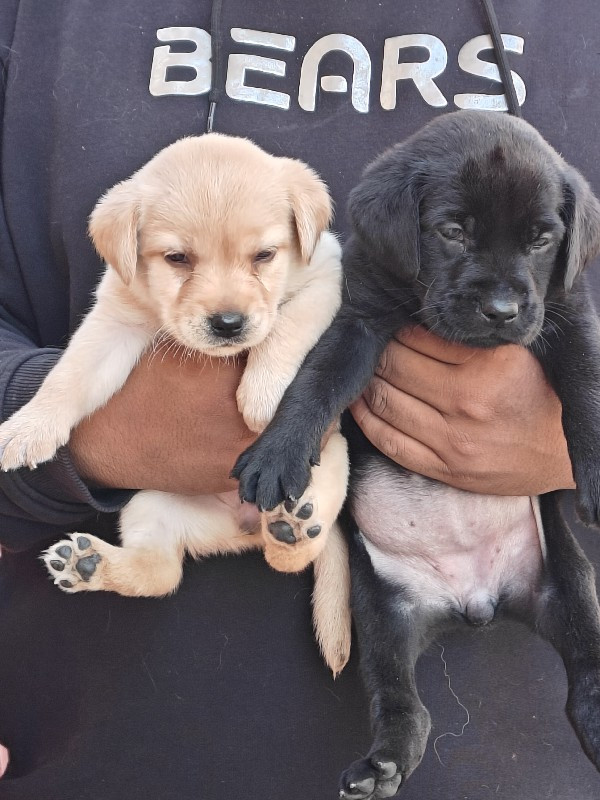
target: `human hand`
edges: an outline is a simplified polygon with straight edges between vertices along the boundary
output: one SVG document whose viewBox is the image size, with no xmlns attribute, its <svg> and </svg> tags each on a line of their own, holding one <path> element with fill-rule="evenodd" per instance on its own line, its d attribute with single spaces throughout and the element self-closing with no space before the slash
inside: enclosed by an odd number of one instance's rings
<svg viewBox="0 0 600 800">
<path fill-rule="evenodd" d="M 507 345 L 490 350 L 475 349 L 445 341 L 421 328 L 403 331 L 387 347 L 374 377 L 363 395 L 351 407 L 352 414 L 364 433 L 376 447 L 402 466 L 455 487 L 480 493 L 508 495 L 534 495 L 560 488 L 574 488 L 574 482 L 561 421 L 561 404 L 546 380 L 539 363 L 529 351 L 515 345 Z"/>
<path fill-rule="evenodd" d="M 9 755 L 8 751 L 4 746 L 0 745 L 0 778 L 2 777 L 6 770 L 8 766 L 9 760 Z"/>
<path fill-rule="evenodd" d="M 187 494 L 206 494 L 235 490 L 238 484 L 228 477 L 238 455 L 256 438 L 246 427 L 237 407 L 236 392 L 244 367 L 243 359 L 233 362 L 196 356 L 182 361 L 179 355 L 159 352 L 155 355 L 146 355 L 131 374 L 122 390 L 72 432 L 69 446 L 77 471 L 87 481 L 96 485 L 115 488 L 150 489 Z"/>
</svg>

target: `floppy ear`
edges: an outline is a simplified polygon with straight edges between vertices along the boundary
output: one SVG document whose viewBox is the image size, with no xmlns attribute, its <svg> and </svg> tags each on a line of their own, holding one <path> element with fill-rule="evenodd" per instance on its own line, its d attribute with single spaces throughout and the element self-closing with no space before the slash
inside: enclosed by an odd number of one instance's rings
<svg viewBox="0 0 600 800">
<path fill-rule="evenodd" d="M 298 160 L 282 158 L 283 164 L 289 189 L 291 205 L 299 240 L 302 258 L 307 263 L 311 258 L 321 233 L 327 229 L 331 221 L 332 215 L 332 204 L 328 190 L 325 184 L 313 170 Z"/>
<path fill-rule="evenodd" d="M 360 183 L 349 193 L 349 212 L 356 233 L 376 260 L 386 269 L 393 268 L 397 275 L 400 270 L 401 277 L 407 281 L 416 279 L 420 267 L 419 181 L 416 169 L 402 151 L 400 145 L 385 153 L 367 168 Z"/>
<path fill-rule="evenodd" d="M 566 244 L 561 249 L 564 273 L 564 285 L 567 292 L 571 289 L 574 281 L 592 259 L 600 253 L 600 203 L 592 192 L 588 183 L 575 169 L 569 167 L 564 175 L 563 192 L 564 200 L 561 215 L 566 227 Z"/>
<path fill-rule="evenodd" d="M 115 269 L 126 284 L 131 284 L 135 274 L 137 262 L 137 236 L 140 210 L 139 205 L 139 196 L 133 181 L 129 179 L 114 186 L 99 200 L 90 217 L 89 224 L 89 232 L 96 250 L 106 263 Z"/>
</svg>

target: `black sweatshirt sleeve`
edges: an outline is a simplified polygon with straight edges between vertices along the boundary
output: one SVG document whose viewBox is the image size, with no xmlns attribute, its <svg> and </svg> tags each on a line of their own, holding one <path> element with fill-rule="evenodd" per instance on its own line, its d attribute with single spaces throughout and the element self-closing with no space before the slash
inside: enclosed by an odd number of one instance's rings
<svg viewBox="0 0 600 800">
<path fill-rule="evenodd" d="M 32 471 L 25 469 L 10 473 L 0 473 L 0 544 L 11 549 L 24 549 L 76 525 L 97 512 L 111 512 L 120 509 L 130 496 L 131 492 L 90 489 L 77 474 L 66 448 L 62 448 L 54 460 Z M 16 258 L 7 224 L 2 194 L 0 190 L 0 419 L 4 420 L 31 398 L 61 354 L 60 349 L 40 347 L 35 320 L 24 281 Z M 5 88 L 10 76 L 11 42 L 18 10 L 18 0 L 4 0 L 0 5 L 0 121 L 3 114 Z"/>
</svg>

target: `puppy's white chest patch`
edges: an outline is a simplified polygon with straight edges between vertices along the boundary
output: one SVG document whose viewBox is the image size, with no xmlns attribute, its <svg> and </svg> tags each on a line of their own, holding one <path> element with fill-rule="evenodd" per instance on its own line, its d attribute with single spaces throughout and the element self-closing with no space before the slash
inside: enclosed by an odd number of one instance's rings
<svg viewBox="0 0 600 800">
<path fill-rule="evenodd" d="M 504 593 L 514 596 L 530 593 L 538 585 L 543 559 L 543 539 L 536 498 L 526 497 L 504 497 L 472 494 L 411 474 L 404 475 L 393 470 L 376 468 L 361 480 L 354 494 L 352 509 L 376 571 L 390 581 L 406 587 L 418 603 L 455 609 L 471 618 L 486 617 L 489 602 L 494 605 Z"/>
</svg>

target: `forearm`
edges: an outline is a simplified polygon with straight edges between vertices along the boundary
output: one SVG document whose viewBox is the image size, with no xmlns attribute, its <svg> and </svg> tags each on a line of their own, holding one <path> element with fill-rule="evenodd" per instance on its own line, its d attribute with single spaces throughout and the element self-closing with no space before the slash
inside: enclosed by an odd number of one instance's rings
<svg viewBox="0 0 600 800">
<path fill-rule="evenodd" d="M 0 474 L 0 540 L 7 548 L 22 549 L 78 524 L 95 512 L 110 512 L 118 510 L 130 496 L 130 492 L 98 492 L 88 487 L 78 474 L 67 450 L 62 448 L 54 460 L 33 471 L 26 469 Z M 49 348 L 40 350 L 13 332 L 0 329 L 0 404 L 2 420 L 6 418 L 29 400 L 60 356 L 61 351 Z"/>
</svg>

